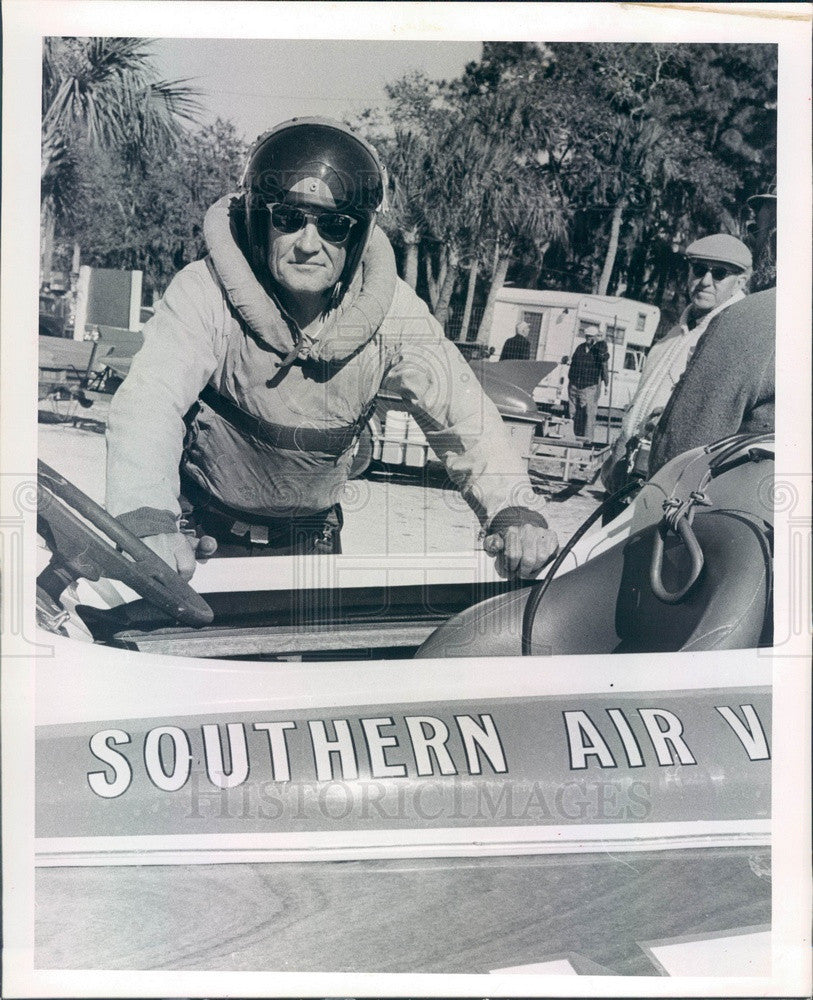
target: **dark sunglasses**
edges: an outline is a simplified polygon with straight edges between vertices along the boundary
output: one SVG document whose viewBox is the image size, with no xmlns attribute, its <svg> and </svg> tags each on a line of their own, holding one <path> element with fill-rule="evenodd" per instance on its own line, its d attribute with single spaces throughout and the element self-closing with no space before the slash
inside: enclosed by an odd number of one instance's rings
<svg viewBox="0 0 813 1000">
<path fill-rule="evenodd" d="M 714 282 L 719 282 L 732 275 L 738 273 L 722 265 L 709 266 L 709 264 L 701 262 L 693 262 L 691 265 L 691 272 L 695 278 L 702 278 L 710 271 Z"/>
<path fill-rule="evenodd" d="M 342 244 L 348 237 L 352 227 L 358 220 L 348 215 L 336 212 L 326 211 L 320 213 L 308 212 L 298 207 L 277 203 L 267 205 L 273 227 L 284 234 L 292 234 L 304 229 L 309 220 L 313 220 L 320 237 L 334 244 Z"/>
</svg>

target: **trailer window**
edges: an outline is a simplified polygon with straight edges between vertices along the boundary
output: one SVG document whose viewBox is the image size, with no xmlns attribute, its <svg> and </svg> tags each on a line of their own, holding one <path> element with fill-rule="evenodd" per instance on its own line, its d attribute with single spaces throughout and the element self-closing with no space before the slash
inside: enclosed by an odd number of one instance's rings
<svg viewBox="0 0 813 1000">
<path fill-rule="evenodd" d="M 624 342 L 626 334 L 626 326 L 618 324 L 608 323 L 606 327 L 605 337 L 608 343 L 613 343 L 620 344 Z"/>
</svg>

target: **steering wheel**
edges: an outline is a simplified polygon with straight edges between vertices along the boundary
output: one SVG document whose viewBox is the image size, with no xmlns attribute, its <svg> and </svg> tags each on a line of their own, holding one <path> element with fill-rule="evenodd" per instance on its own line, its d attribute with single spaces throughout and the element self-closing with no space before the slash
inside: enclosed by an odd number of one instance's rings
<svg viewBox="0 0 813 1000">
<path fill-rule="evenodd" d="M 172 568 L 118 521 L 76 487 L 43 462 L 38 460 L 38 531 L 48 542 L 53 554 L 51 562 L 37 582 L 56 599 L 63 588 L 80 577 L 94 581 L 103 576 L 121 581 L 154 606 L 185 625 L 198 626 L 209 624 L 214 616 L 211 608 Z"/>
</svg>

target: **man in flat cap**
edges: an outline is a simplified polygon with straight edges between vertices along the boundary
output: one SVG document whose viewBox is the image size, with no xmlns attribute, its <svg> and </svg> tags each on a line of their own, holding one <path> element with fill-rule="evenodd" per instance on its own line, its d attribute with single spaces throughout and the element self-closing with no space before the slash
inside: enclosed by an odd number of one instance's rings
<svg viewBox="0 0 813 1000">
<path fill-rule="evenodd" d="M 685 372 L 663 412 L 653 433 L 647 473 L 652 476 L 670 460 L 691 449 L 709 444 L 735 434 L 770 434 L 774 432 L 775 402 L 776 287 L 749 295 L 721 313 L 710 323 Z"/>
<path fill-rule="evenodd" d="M 608 349 L 600 334 L 600 328 L 593 323 L 584 328 L 583 333 L 585 340 L 576 347 L 572 356 L 569 369 L 568 395 L 570 415 L 572 419 L 574 436 L 585 439 L 588 445 L 592 445 L 595 432 L 596 418 L 602 383 L 608 385 Z"/>
<path fill-rule="evenodd" d="M 720 233 L 697 239 L 686 248 L 685 257 L 689 265 L 687 288 L 689 303 L 677 323 L 651 349 L 647 357 L 636 393 L 623 418 L 621 432 L 602 470 L 602 482 L 611 493 L 620 488 L 631 474 L 647 477 L 650 439 L 655 426 L 675 387 L 686 369 L 698 342 L 712 320 L 724 310 L 743 298 L 752 270 L 752 254 L 743 242 L 729 234 Z"/>
</svg>

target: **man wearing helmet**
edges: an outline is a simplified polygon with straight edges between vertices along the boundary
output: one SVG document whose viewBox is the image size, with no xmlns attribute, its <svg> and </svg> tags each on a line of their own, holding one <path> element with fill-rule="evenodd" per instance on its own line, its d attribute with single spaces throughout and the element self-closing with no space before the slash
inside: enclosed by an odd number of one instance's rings
<svg viewBox="0 0 813 1000">
<path fill-rule="evenodd" d="M 197 554 L 245 555 L 340 551 L 341 499 L 355 443 L 382 386 L 399 394 L 484 527 L 485 546 L 506 574 L 535 575 L 556 551 L 556 538 L 541 515 L 521 457 L 515 453 L 498 413 L 424 304 L 396 274 L 393 250 L 374 222 L 384 200 L 384 174 L 373 147 L 344 127 L 326 119 L 293 119 L 261 137 L 251 153 L 239 195 L 224 197 L 208 211 L 204 225 L 208 255 L 177 274 L 144 331 L 144 345 L 112 403 L 108 427 L 107 508 L 188 580 Z"/>
</svg>

